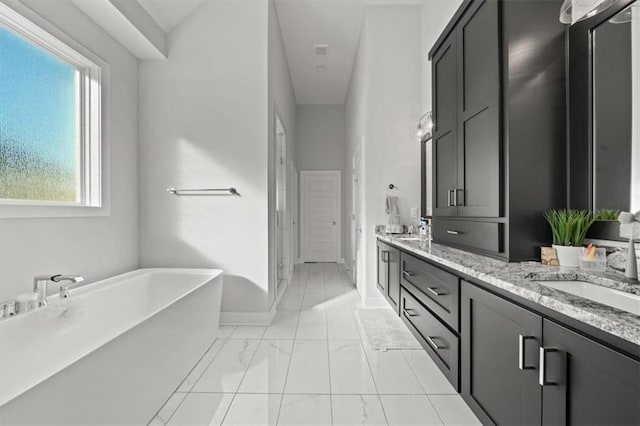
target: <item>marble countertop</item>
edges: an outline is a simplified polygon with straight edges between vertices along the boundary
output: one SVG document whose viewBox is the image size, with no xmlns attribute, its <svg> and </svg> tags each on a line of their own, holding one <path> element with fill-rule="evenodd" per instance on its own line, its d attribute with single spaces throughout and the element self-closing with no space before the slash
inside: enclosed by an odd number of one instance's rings
<svg viewBox="0 0 640 426">
<path fill-rule="evenodd" d="M 578 269 L 546 266 L 538 262 L 510 263 L 419 239 L 409 240 L 401 239 L 417 235 L 392 235 L 378 232 L 376 237 L 406 251 L 436 262 L 453 270 L 474 278 L 582 322 L 640 346 L 640 316 L 611 307 L 540 284 L 534 281 L 567 280 L 581 280 L 635 294 L 640 296 L 640 284 L 630 282 L 624 278 L 609 274 L 587 273 Z"/>
</svg>

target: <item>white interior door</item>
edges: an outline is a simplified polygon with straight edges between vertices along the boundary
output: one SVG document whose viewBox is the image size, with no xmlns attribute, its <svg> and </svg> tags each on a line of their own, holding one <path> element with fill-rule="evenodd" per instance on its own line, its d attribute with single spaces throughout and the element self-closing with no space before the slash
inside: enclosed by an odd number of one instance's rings
<svg viewBox="0 0 640 426">
<path fill-rule="evenodd" d="M 301 171 L 301 203 L 302 257 L 304 262 L 339 262 L 341 255 L 341 171 Z"/>
</svg>

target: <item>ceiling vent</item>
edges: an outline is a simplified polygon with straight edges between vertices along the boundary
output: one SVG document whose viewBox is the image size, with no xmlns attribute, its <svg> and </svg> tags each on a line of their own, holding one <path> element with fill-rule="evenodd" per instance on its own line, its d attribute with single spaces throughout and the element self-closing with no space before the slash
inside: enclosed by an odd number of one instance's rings
<svg viewBox="0 0 640 426">
<path fill-rule="evenodd" d="M 327 56 L 328 54 L 329 45 L 327 44 L 316 44 L 318 45 L 314 45 L 315 52 L 315 56 Z"/>
</svg>

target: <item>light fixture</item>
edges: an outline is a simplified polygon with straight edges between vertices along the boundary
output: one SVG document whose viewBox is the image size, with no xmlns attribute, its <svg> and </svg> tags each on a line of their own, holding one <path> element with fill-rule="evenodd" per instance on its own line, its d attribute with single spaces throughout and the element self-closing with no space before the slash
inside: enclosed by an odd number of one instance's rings
<svg viewBox="0 0 640 426">
<path fill-rule="evenodd" d="M 572 23 L 572 8 L 573 0 L 564 0 L 564 1 L 561 6 L 559 19 L 562 24 L 571 25 Z"/>
<path fill-rule="evenodd" d="M 590 18 L 602 12 L 617 2 L 617 0 L 566 0 L 561 4 L 559 19 L 563 24 L 571 25 Z"/>
<path fill-rule="evenodd" d="M 417 127 L 418 131 L 417 130 L 416 136 L 420 142 L 428 140 L 432 138 L 433 124 L 433 119 L 432 112 L 430 111 L 420 117 Z"/>
<path fill-rule="evenodd" d="M 632 4 L 625 9 L 620 12 L 609 20 L 610 23 L 615 24 L 621 24 L 628 23 L 632 21 L 632 7 L 636 7 Z"/>
</svg>

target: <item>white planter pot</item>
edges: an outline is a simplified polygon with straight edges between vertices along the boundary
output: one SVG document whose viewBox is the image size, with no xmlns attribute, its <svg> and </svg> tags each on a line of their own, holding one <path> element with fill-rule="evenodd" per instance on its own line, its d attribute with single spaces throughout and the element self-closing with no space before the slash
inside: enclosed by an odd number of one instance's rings
<svg viewBox="0 0 640 426">
<path fill-rule="evenodd" d="M 556 250 L 560 266 L 565 267 L 579 267 L 579 259 L 582 247 L 565 246 L 553 245 L 552 247 Z"/>
</svg>

